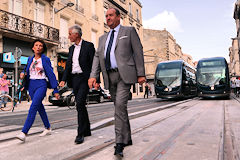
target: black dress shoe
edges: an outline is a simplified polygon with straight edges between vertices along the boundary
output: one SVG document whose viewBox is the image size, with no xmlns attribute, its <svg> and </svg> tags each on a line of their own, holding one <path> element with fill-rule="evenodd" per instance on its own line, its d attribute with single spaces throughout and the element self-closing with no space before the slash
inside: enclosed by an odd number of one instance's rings
<svg viewBox="0 0 240 160">
<path fill-rule="evenodd" d="M 76 145 L 77 144 L 80 144 L 84 142 L 84 136 L 77 136 L 75 140 Z"/>
<path fill-rule="evenodd" d="M 124 144 L 122 143 L 117 143 L 115 147 L 114 145 L 115 150 L 114 155 L 118 156 L 123 157 Z"/>
<path fill-rule="evenodd" d="M 127 144 L 123 144 L 124 146 L 125 147 L 131 145 L 132 145 L 132 140 L 129 140 Z"/>
</svg>

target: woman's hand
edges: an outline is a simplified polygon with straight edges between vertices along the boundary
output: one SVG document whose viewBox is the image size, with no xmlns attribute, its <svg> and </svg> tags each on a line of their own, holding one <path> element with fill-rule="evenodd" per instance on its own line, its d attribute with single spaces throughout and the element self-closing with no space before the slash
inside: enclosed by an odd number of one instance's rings
<svg viewBox="0 0 240 160">
<path fill-rule="evenodd" d="M 60 98 L 60 97 L 59 93 L 56 93 L 54 94 L 55 98 L 59 100 Z"/>
</svg>

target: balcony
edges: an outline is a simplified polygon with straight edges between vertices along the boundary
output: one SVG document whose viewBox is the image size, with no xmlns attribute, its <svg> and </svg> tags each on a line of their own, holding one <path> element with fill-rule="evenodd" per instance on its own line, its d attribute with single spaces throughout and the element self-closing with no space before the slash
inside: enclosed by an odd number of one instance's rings
<svg viewBox="0 0 240 160">
<path fill-rule="evenodd" d="M 83 14 L 84 14 L 84 8 L 78 5 L 76 5 L 75 8 L 76 10 Z"/>
<path fill-rule="evenodd" d="M 24 36 L 28 36 L 32 38 L 39 38 L 52 42 L 59 43 L 59 30 L 55 28 L 42 24 L 37 22 L 20 16 L 1 10 L 0 11 L 0 30 L 2 30 L 9 33 L 13 33 L 14 35 L 18 34 Z"/>
<path fill-rule="evenodd" d="M 64 52 L 65 50 L 68 51 L 68 47 L 69 48 L 71 44 L 68 39 L 67 37 L 60 37 L 60 42 L 58 46 L 58 52 Z"/>
<path fill-rule="evenodd" d="M 92 15 L 92 18 L 97 21 L 99 20 L 98 16 L 96 15 Z"/>
</svg>

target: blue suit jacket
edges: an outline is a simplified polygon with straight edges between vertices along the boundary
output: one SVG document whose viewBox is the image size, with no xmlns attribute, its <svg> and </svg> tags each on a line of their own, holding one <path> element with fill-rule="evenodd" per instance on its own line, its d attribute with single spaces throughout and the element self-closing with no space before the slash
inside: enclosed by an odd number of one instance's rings
<svg viewBox="0 0 240 160">
<path fill-rule="evenodd" d="M 50 60 L 46 55 L 42 54 L 41 56 L 42 62 L 43 67 L 46 75 L 48 79 L 48 88 L 53 89 L 54 89 L 53 94 L 58 93 L 58 88 L 57 90 L 58 83 L 56 79 L 56 77 L 53 71 L 53 68 L 52 68 Z M 33 60 L 34 56 L 30 57 L 29 56 L 26 68 L 26 74 L 27 72 L 26 79 L 25 87 L 28 91 L 30 77 L 29 70 L 31 64 Z"/>
</svg>

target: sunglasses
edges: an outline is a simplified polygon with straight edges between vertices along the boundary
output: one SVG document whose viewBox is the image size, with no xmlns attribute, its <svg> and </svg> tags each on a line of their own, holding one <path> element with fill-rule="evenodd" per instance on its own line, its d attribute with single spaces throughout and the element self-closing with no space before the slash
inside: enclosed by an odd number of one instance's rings
<svg viewBox="0 0 240 160">
<path fill-rule="evenodd" d="M 34 70 L 38 62 L 36 61 L 35 61 L 32 66 L 32 67 Z"/>
</svg>

